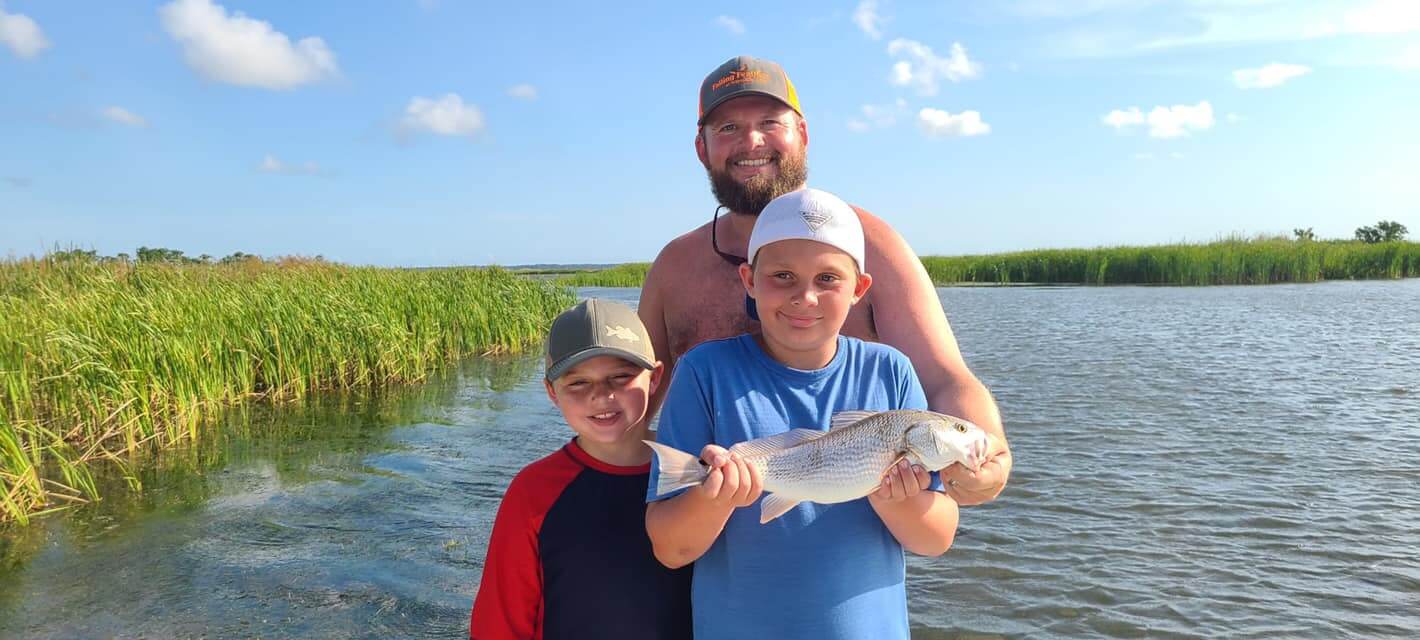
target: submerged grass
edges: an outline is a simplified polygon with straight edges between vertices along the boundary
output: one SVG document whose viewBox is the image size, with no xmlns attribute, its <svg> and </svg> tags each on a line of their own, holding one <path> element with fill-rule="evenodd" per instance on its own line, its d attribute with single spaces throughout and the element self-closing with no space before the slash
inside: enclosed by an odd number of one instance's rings
<svg viewBox="0 0 1420 640">
<path fill-rule="evenodd" d="M 1000 254 L 950 257 L 930 256 L 920 259 L 935 284 L 942 285 L 969 283 L 996 284 L 1155 284 L 1188 285 L 1264 284 L 1332 280 L 1420 277 L 1420 242 L 1395 242 L 1368 244 L 1352 241 L 1298 241 L 1280 238 L 1233 239 L 1207 243 L 1085 249 L 1039 250 Z M 574 286 L 640 287 L 650 263 L 631 263 L 605 269 L 578 272 L 558 278 L 557 282 Z"/>
<path fill-rule="evenodd" d="M 159 447 L 190 441 L 214 409 L 255 398 L 299 399 L 314 391 L 420 381 L 447 362 L 466 355 L 515 350 L 540 339 L 550 319 L 575 300 L 568 289 L 519 277 L 500 269 L 405 270 L 349 267 L 316 261 L 244 262 L 232 265 L 171 265 L 41 259 L 0 262 L 0 520 L 26 521 L 37 514 L 98 497 L 88 467 L 102 459 L 124 465 L 123 455 L 146 443 Z"/>
</svg>

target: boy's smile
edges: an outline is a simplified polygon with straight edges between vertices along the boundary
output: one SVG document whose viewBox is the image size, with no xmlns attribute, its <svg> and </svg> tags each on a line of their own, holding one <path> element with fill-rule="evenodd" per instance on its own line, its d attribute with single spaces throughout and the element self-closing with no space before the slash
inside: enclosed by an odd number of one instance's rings
<svg viewBox="0 0 1420 640">
<path fill-rule="evenodd" d="M 588 359 L 570 368 L 556 380 L 546 384 L 549 397 L 562 413 L 569 426 L 578 434 L 578 444 L 591 455 L 608 463 L 630 466 L 645 463 L 650 453 L 641 443 L 647 432 L 646 415 L 651 394 L 659 383 L 661 367 L 649 370 L 621 358 L 604 355 Z"/>
<path fill-rule="evenodd" d="M 810 370 L 826 366 L 836 353 L 838 335 L 851 307 L 865 294 L 871 282 L 871 276 L 859 273 L 854 260 L 850 255 L 832 246 L 812 240 L 792 239 L 769 243 L 759 250 L 753 266 L 741 265 L 740 275 L 747 292 L 753 297 L 761 319 L 762 338 L 766 351 L 776 360 L 794 368 Z"/>
</svg>

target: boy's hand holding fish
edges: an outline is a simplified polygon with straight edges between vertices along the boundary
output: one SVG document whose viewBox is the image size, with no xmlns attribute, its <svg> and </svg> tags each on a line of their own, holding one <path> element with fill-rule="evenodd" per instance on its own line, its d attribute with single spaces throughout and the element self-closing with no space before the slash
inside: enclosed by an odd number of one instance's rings
<svg viewBox="0 0 1420 640">
<path fill-rule="evenodd" d="M 931 477 L 925 469 L 904 459 L 893 465 L 884 475 L 879 489 L 868 496 L 869 503 L 904 549 L 920 555 L 935 556 L 944 553 L 953 544 L 960 506 L 953 498 L 941 492 L 930 490 Z"/>
<path fill-rule="evenodd" d="M 745 462 L 743 458 L 715 444 L 708 444 L 702 450 L 699 460 L 711 470 L 703 483 L 691 489 L 718 506 L 728 506 L 726 517 L 735 508 L 752 505 L 760 496 L 763 490 L 761 475 L 756 467 Z"/>
</svg>

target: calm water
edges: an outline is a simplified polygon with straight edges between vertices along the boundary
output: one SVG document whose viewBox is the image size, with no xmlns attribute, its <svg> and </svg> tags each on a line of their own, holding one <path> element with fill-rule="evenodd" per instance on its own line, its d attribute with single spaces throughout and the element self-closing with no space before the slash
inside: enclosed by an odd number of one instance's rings
<svg viewBox="0 0 1420 640">
<path fill-rule="evenodd" d="M 964 510 L 958 542 L 944 558 L 910 562 L 909 589 L 915 638 L 995 637 L 1416 637 L 1420 625 L 1420 280 L 1262 287 L 944 289 L 940 292 L 968 361 L 999 398 L 1017 460 L 1012 484 L 996 503 Z M 299 408 L 252 408 L 229 417 L 223 436 L 144 468 L 142 496 L 115 496 L 100 506 L 0 534 L 0 636 L 32 638 L 117 637 L 463 637 L 494 509 L 511 473 L 570 437 L 540 389 L 540 360 L 531 356 L 474 362 L 430 384 L 378 397 L 340 396 Z M 634 302 L 635 289 L 582 291 Z"/>
</svg>

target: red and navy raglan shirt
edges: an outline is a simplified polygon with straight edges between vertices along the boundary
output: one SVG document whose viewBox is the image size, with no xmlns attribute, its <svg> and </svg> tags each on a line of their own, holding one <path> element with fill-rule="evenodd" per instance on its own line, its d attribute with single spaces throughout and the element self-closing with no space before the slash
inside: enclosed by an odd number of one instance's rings
<svg viewBox="0 0 1420 640">
<path fill-rule="evenodd" d="M 656 560 L 645 527 L 645 498 L 650 466 L 622 467 L 601 462 L 582 450 L 574 439 L 560 450 L 524 468 L 512 481 L 503 498 L 493 528 L 479 590 L 471 614 L 470 638 L 474 640 L 580 639 L 663 640 L 691 638 L 690 566 L 671 571 Z"/>
</svg>

